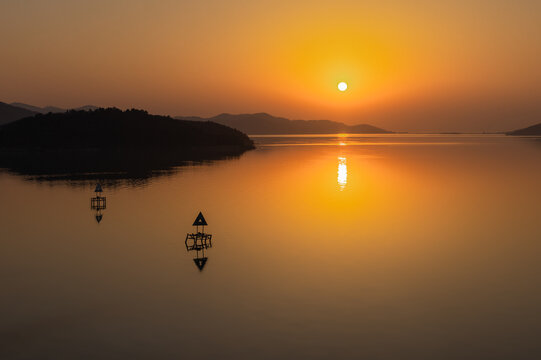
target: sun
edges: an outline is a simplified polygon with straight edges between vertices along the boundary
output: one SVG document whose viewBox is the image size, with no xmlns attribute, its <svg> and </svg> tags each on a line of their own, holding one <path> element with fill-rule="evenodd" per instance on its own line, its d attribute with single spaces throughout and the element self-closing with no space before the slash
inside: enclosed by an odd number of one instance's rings
<svg viewBox="0 0 541 360">
<path fill-rule="evenodd" d="M 347 90 L 348 86 L 346 82 L 342 82 L 338 83 L 338 89 L 343 92 L 346 90 Z"/>
</svg>

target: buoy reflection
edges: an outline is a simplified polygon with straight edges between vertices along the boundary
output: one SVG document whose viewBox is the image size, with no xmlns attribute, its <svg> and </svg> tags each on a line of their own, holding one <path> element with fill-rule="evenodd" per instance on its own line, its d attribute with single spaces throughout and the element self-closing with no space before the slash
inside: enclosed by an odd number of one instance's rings
<svg viewBox="0 0 541 360">
<path fill-rule="evenodd" d="M 337 181 L 339 185 L 341 191 L 344 189 L 347 183 L 347 165 L 346 161 L 347 161 L 346 157 L 338 157 L 338 172 Z"/>
<path fill-rule="evenodd" d="M 98 183 L 96 186 L 95 191 L 96 196 L 91 198 L 91 209 L 96 211 L 95 216 L 95 218 L 98 224 L 102 221 L 103 217 L 102 209 L 103 210 L 107 209 L 106 208 L 106 197 L 102 196 L 103 191 L 101 186 L 102 185 Z"/>
</svg>

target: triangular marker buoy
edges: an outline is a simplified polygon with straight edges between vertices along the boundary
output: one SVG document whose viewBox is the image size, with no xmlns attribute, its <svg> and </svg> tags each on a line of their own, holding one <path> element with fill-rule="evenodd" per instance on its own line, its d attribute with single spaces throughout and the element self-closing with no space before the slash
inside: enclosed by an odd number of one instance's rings
<svg viewBox="0 0 541 360">
<path fill-rule="evenodd" d="M 103 191 L 101 186 L 102 185 L 98 183 L 96 186 L 95 191 L 96 193 L 101 192 Z"/>
<path fill-rule="evenodd" d="M 193 224 L 193 226 L 207 226 L 207 223 L 202 213 L 200 211 L 199 213 L 195 220 Z"/>
<path fill-rule="evenodd" d="M 194 262 L 199 270 L 200 271 L 202 271 L 206 263 L 208 258 L 206 257 L 202 258 L 198 258 L 194 259 L 193 258 Z"/>
<path fill-rule="evenodd" d="M 95 218 L 96 216 L 96 220 L 99 224 L 100 223 L 103 217 L 103 215 L 96 215 Z"/>
</svg>

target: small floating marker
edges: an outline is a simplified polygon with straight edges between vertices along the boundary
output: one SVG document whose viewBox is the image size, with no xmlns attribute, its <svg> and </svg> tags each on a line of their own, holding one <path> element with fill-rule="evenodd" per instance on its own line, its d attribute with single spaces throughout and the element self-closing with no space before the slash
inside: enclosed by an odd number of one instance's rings
<svg viewBox="0 0 541 360">
<path fill-rule="evenodd" d="M 199 213 L 195 220 L 193 224 L 193 226 L 206 226 L 208 225 L 202 213 L 203 212 L 199 212 Z"/>
<path fill-rule="evenodd" d="M 186 248 L 188 252 L 195 251 L 196 255 L 193 260 L 199 271 L 202 271 L 208 259 L 205 255 L 205 250 L 212 247 L 212 235 L 205 233 L 204 228 L 208 224 L 203 215 L 200 211 L 192 225 L 196 228 L 194 233 L 187 233 L 185 241 Z M 200 225 L 203 228 L 200 232 Z"/>
<path fill-rule="evenodd" d="M 98 225 L 101 221 L 103 217 L 103 214 L 99 213 L 101 214 L 95 216 L 96 220 L 98 223 Z"/>
</svg>

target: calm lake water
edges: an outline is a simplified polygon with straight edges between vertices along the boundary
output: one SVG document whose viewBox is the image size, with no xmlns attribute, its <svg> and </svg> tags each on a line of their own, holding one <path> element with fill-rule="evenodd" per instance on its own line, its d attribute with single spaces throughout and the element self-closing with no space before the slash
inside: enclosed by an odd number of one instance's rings
<svg viewBox="0 0 541 360">
<path fill-rule="evenodd" d="M 5 171 L 0 173 L 1 204 L 0 209 L 0 359 L 541 359 L 541 140 L 500 136 L 433 135 L 253 137 L 259 148 L 234 159 L 183 167 L 144 180 L 104 182 L 106 206 L 99 224 L 90 205 L 96 181 L 34 178 Z M 204 252 L 187 252 L 184 241 L 199 210 L 204 213 L 214 246 Z M 199 271 L 193 259 L 207 257 L 203 271 Z"/>
</svg>

